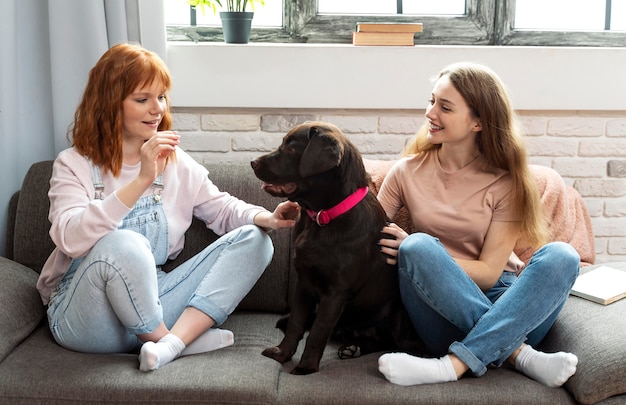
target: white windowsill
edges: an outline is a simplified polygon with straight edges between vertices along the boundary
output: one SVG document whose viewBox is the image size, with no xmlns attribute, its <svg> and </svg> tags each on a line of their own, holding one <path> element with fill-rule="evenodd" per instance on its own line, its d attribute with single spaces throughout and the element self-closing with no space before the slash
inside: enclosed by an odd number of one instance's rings
<svg viewBox="0 0 626 405">
<path fill-rule="evenodd" d="M 307 109 L 423 109 L 432 89 L 431 77 L 447 64 L 466 60 L 486 64 L 498 73 L 509 89 L 515 108 L 519 110 L 553 110 L 626 111 L 626 82 L 623 71 L 626 64 L 626 48 L 449 46 L 381 47 L 357 47 L 350 45 L 299 44 L 259 44 L 234 45 L 218 43 L 186 43 L 168 42 L 167 61 L 173 77 L 172 104 L 178 107 L 284 108 Z"/>
</svg>

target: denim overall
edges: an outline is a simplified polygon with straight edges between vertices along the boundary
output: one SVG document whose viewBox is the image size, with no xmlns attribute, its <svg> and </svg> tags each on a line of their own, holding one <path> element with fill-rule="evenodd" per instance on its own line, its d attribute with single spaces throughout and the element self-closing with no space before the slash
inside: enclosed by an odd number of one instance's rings
<svg viewBox="0 0 626 405">
<path fill-rule="evenodd" d="M 142 236 L 147 240 L 154 263 L 151 267 L 156 274 L 160 270 L 158 266 L 166 262 L 168 254 L 168 230 L 167 221 L 161 199 L 161 192 L 163 188 L 163 176 L 161 173 L 152 184 L 153 194 L 141 197 L 134 206 L 130 213 L 124 218 L 118 230 L 132 231 Z M 57 324 L 54 320 L 59 305 L 68 294 L 74 294 L 71 285 L 75 275 L 85 257 L 80 257 L 72 260 L 67 271 L 60 282 L 52 291 L 50 301 L 48 305 L 48 315 L 55 339 L 60 340 L 56 335 L 55 328 Z M 104 187 L 99 167 L 89 161 L 92 174 L 92 179 L 95 189 L 94 199 L 103 200 Z M 129 239 L 127 243 L 134 243 Z M 119 232 L 111 232 L 116 235 Z M 102 240 L 110 236 L 106 235 Z"/>
<path fill-rule="evenodd" d="M 157 178 L 153 185 L 154 194 L 140 198 L 118 229 L 102 237 L 91 249 L 85 257 L 74 259 L 62 280 L 53 290 L 48 309 L 48 318 L 53 336 L 60 345 L 75 351 L 95 353 L 115 353 L 136 351 L 142 345 L 137 335 L 151 332 L 162 323 L 170 329 L 187 307 L 193 307 L 206 314 L 219 326 L 252 288 L 270 262 L 273 254 L 273 245 L 268 234 L 255 225 L 245 225 L 226 233 L 193 257 L 167 273 L 159 268 L 168 258 L 168 231 L 160 191 L 163 187 L 163 179 Z M 92 165 L 93 179 L 97 198 L 102 198 L 103 187 L 98 168 Z"/>
<path fill-rule="evenodd" d="M 161 193 L 164 186 L 162 173 L 154 181 L 151 187 L 153 191 L 153 195 L 141 197 L 136 203 L 131 211 L 124 219 L 122 225 L 117 229 L 125 229 L 134 231 L 146 237 L 149 241 L 156 264 L 160 266 L 166 262 L 168 254 L 168 232 L 167 221 L 161 199 Z M 90 162 L 92 173 L 92 179 L 95 189 L 95 199 L 103 199 L 104 184 L 103 185 L 99 168 Z"/>
</svg>

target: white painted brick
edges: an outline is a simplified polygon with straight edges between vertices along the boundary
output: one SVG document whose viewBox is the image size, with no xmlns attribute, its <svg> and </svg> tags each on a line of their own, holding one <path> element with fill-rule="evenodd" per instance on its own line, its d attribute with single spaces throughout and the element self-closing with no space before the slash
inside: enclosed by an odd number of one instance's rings
<svg viewBox="0 0 626 405">
<path fill-rule="evenodd" d="M 256 133 L 257 134 L 238 134 L 232 137 L 232 147 L 233 151 L 243 151 L 266 152 L 276 149 L 281 143 L 283 135 L 279 133 L 275 133 L 271 134 L 265 133 L 260 134 Z"/>
<path fill-rule="evenodd" d="M 526 136 L 542 136 L 546 134 L 547 130 L 548 120 L 544 117 L 537 117 L 519 116 L 519 123 L 522 134 Z"/>
<path fill-rule="evenodd" d="M 321 121 L 325 121 L 333 124 L 339 128 L 345 134 L 358 134 L 375 133 L 377 130 L 377 116 L 361 116 L 339 115 L 322 115 L 320 118 Z"/>
<path fill-rule="evenodd" d="M 606 136 L 611 137 L 626 137 L 626 118 L 624 119 L 617 119 L 608 121 L 606 128 Z"/>
<path fill-rule="evenodd" d="M 203 133 L 187 133 L 181 136 L 180 144 L 182 149 L 186 151 L 203 152 L 201 151 L 222 152 L 229 152 L 231 149 L 230 135 Z"/>
<path fill-rule="evenodd" d="M 616 198 L 606 199 L 604 212 L 604 216 L 609 217 L 626 217 L 626 196 L 621 198 Z"/>
<path fill-rule="evenodd" d="M 578 143 L 576 140 L 550 137 L 535 137 L 537 138 L 527 137 L 526 142 L 528 154 L 534 156 L 575 156 Z"/>
<path fill-rule="evenodd" d="M 279 132 L 285 134 L 295 126 L 308 121 L 315 121 L 319 120 L 319 116 L 314 114 L 263 114 L 261 117 L 261 130 L 267 132 Z"/>
<path fill-rule="evenodd" d="M 589 140 L 581 140 L 579 145 L 578 152 L 579 156 L 594 157 L 626 157 L 626 139 L 605 139 Z"/>
<path fill-rule="evenodd" d="M 611 237 L 626 237 L 626 216 L 621 218 L 592 218 L 592 225 L 594 233 L 594 236 Z"/>
<path fill-rule="evenodd" d="M 529 154 L 528 159 L 528 164 L 544 166 L 548 167 L 552 167 L 552 163 L 553 159 L 549 157 L 537 156 L 533 156 Z"/>
<path fill-rule="evenodd" d="M 603 199 L 595 198 L 583 198 L 587 210 L 590 217 L 601 217 L 604 213 L 604 208 L 605 204 Z"/>
<path fill-rule="evenodd" d="M 626 238 L 619 238 L 615 239 L 611 239 L 608 244 L 608 248 L 607 250 L 609 254 L 614 255 L 622 255 L 626 256 Z"/>
<path fill-rule="evenodd" d="M 401 135 L 351 135 L 349 138 L 357 147 L 362 154 L 393 154 L 397 158 L 399 158 L 400 152 L 403 150 L 406 137 Z"/>
<path fill-rule="evenodd" d="M 417 116 L 380 116 L 378 123 L 378 132 L 382 134 L 410 134 L 414 135 L 421 127 L 425 119 L 423 115 Z"/>
<path fill-rule="evenodd" d="M 397 160 L 399 156 L 398 155 L 380 154 L 375 154 L 377 153 L 372 154 L 366 153 L 362 153 L 362 157 L 365 159 L 376 160 L 395 161 Z"/>
<path fill-rule="evenodd" d="M 232 153 L 223 154 L 210 152 L 206 152 L 201 155 L 198 161 L 203 164 L 247 164 L 251 161 L 258 157 L 258 153 L 250 152 L 236 153 L 230 152 Z"/>
<path fill-rule="evenodd" d="M 626 115 L 570 111 L 541 112 L 523 111 L 519 115 L 521 128 L 527 145 L 529 163 L 552 167 L 563 176 L 565 183 L 574 186 L 582 196 L 593 224 L 596 246 L 596 262 L 600 263 L 626 259 L 626 177 L 622 176 L 622 162 L 626 161 Z M 273 109 L 252 112 L 235 109 L 206 109 L 183 110 L 173 113 L 173 129 L 182 132 L 181 147 L 199 162 L 225 164 L 240 163 L 244 164 L 277 146 L 286 132 L 303 121 L 326 120 L 339 126 L 359 148 L 364 157 L 370 159 L 397 160 L 408 139 L 412 139 L 424 120 L 424 112 L 421 108 L 413 111 L 334 110 L 309 112 L 286 109 L 277 110 Z"/>
<path fill-rule="evenodd" d="M 594 244 L 596 256 L 596 261 L 599 254 L 600 255 L 606 254 L 609 240 L 609 238 L 598 237 L 594 237 Z"/>
<path fill-rule="evenodd" d="M 607 168 L 607 172 L 609 177 L 626 177 L 626 160 L 609 160 L 607 163 L 608 167 Z"/>
<path fill-rule="evenodd" d="M 548 123 L 547 134 L 555 136 L 577 137 L 600 136 L 604 135 L 605 120 L 597 118 L 554 118 L 549 120 Z"/>
<path fill-rule="evenodd" d="M 620 197 L 626 195 L 626 180 L 616 179 L 577 179 L 574 183 L 574 187 L 582 196 L 597 197 Z"/>
<path fill-rule="evenodd" d="M 201 128 L 206 131 L 221 131 L 225 132 L 238 131 L 255 131 L 259 129 L 259 117 L 255 114 L 203 114 L 201 118 Z"/>
<path fill-rule="evenodd" d="M 196 161 L 200 163 L 204 162 L 203 161 L 203 158 L 206 152 L 201 152 L 187 151 L 188 154 Z M 224 155 L 226 155 L 225 153 Z"/>
<path fill-rule="evenodd" d="M 197 114 L 183 113 L 172 113 L 172 129 L 176 131 L 198 131 L 200 128 L 199 122 L 199 118 Z"/>
<path fill-rule="evenodd" d="M 559 158 L 554 160 L 552 168 L 565 177 L 578 177 L 582 178 L 593 177 L 598 178 L 606 176 L 606 161 L 602 159 L 563 159 Z"/>
</svg>

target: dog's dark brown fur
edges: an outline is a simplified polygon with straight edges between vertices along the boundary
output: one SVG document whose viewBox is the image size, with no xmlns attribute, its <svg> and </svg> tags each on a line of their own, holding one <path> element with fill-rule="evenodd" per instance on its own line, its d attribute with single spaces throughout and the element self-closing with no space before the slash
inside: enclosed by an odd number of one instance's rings
<svg viewBox="0 0 626 405">
<path fill-rule="evenodd" d="M 322 122 L 310 122 L 294 127 L 284 138 L 278 149 L 251 162 L 256 176 L 264 182 L 263 187 L 271 195 L 285 197 L 300 204 L 303 210 L 294 230 L 295 268 L 297 273 L 296 292 L 290 315 L 286 321 L 285 337 L 278 346 L 265 349 L 262 354 L 283 363 L 291 359 L 305 331 L 310 328 L 303 355 L 292 374 L 308 374 L 318 371 L 323 350 L 333 334 L 341 337 L 345 346 L 340 351 L 340 355 L 358 347 L 362 354 L 380 350 L 398 348 L 416 352 L 416 335 L 400 302 L 396 267 L 388 265 L 377 244 L 386 221 L 385 213 L 374 195 L 370 191 L 363 200 L 348 212 L 334 219 L 328 225 L 320 226 L 304 212 L 308 209 L 317 211 L 335 206 L 359 188 L 368 186 L 369 180 L 360 153 L 338 128 L 331 124 Z"/>
</svg>

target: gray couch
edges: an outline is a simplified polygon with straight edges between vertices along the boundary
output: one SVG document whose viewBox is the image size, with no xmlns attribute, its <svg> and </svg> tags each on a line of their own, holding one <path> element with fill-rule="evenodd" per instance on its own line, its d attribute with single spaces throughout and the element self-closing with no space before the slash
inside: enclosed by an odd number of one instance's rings
<svg viewBox="0 0 626 405">
<path fill-rule="evenodd" d="M 548 388 L 508 368 L 489 370 L 482 378 L 464 377 L 459 382 L 409 387 L 396 386 L 387 382 L 377 370 L 378 353 L 341 361 L 336 354 L 337 345 L 331 341 L 322 359 L 319 373 L 306 376 L 295 376 L 288 373 L 293 364 L 281 365 L 259 354 L 265 347 L 277 344 L 283 335 L 274 325 L 280 315 L 287 312 L 293 284 L 290 253 L 290 230 L 282 230 L 271 233 L 275 246 L 275 257 L 261 279 L 224 326 L 235 333 L 235 345 L 218 351 L 181 358 L 161 369 L 149 373 L 139 372 L 136 354 L 101 355 L 72 352 L 57 345 L 49 332 L 43 307 L 35 287 L 38 273 L 53 247 L 48 235 L 48 182 L 51 172 L 51 161 L 35 163 L 26 176 L 22 188 L 10 201 L 6 256 L 0 259 L 0 403 L 12 404 L 101 403 L 151 403 L 332 404 L 397 403 L 486 404 L 570 404 L 583 403 L 626 404 L 626 299 L 605 307 L 579 298 L 570 297 L 562 314 L 542 346 L 545 351 L 566 350 L 578 354 L 580 361 L 577 373 L 561 389 Z M 262 192 L 248 165 L 210 165 L 211 177 L 220 188 L 248 201 L 273 208 L 278 201 Z M 188 231 L 186 251 L 176 261 L 185 260 L 215 237 L 198 222 Z M 626 262 L 612 264 L 626 271 Z"/>
</svg>

